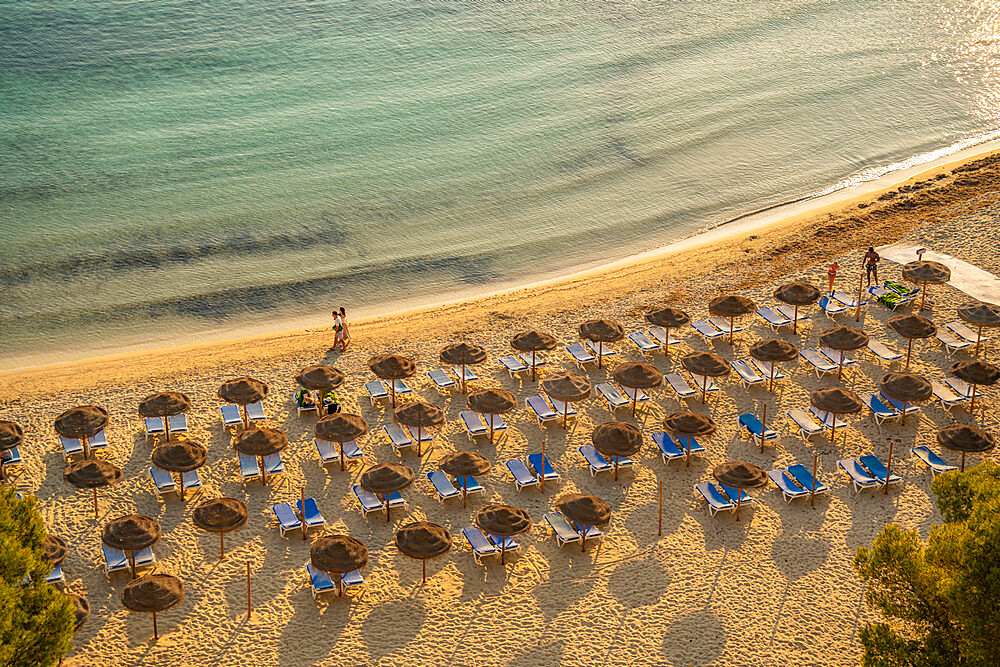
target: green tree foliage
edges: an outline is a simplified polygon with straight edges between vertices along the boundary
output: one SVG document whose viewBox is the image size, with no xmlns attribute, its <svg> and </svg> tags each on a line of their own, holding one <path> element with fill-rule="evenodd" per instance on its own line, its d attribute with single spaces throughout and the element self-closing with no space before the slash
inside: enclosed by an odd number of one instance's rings
<svg viewBox="0 0 1000 667">
<path fill-rule="evenodd" d="M 11 487 L 0 486 L 0 665 L 13 667 L 56 664 L 70 647 L 74 621 L 73 607 L 69 598 L 44 581 L 53 567 L 45 558 L 41 545 L 45 535 L 45 527 L 33 498 L 17 500 Z M 25 575 L 30 576 L 30 583 L 25 585 Z"/>
<path fill-rule="evenodd" d="M 945 524 L 932 526 L 926 546 L 915 531 L 907 531 L 894 524 L 887 525 L 870 547 L 859 547 L 853 565 L 866 586 L 865 599 L 870 606 L 881 611 L 887 622 L 867 624 L 860 635 L 864 651 L 863 665 L 874 667 L 989 666 L 1000 664 L 1000 466 L 988 461 L 966 472 L 951 472 L 938 476 L 931 485 Z"/>
</svg>

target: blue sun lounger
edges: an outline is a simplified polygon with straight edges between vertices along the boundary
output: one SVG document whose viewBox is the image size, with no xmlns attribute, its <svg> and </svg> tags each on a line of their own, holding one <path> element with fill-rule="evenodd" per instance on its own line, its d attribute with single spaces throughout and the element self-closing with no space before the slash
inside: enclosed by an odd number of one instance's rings
<svg viewBox="0 0 1000 667">
<path fill-rule="evenodd" d="M 500 536 L 486 533 L 486 538 L 497 548 L 498 552 L 502 550 L 508 553 L 519 554 L 522 547 L 513 537 L 507 536 Z"/>
<path fill-rule="evenodd" d="M 897 419 L 902 416 L 900 412 L 891 407 L 887 406 L 874 393 L 866 393 L 859 396 L 866 405 L 871 413 L 877 427 L 880 427 L 885 422 Z"/>
<path fill-rule="evenodd" d="M 653 353 L 659 350 L 661 346 L 652 340 L 644 332 L 638 331 L 628 334 L 629 339 L 637 348 L 644 355 Z"/>
<path fill-rule="evenodd" d="M 881 401 L 894 409 L 898 413 L 901 415 L 907 415 L 919 413 L 921 411 L 920 407 L 912 404 L 906 404 L 904 412 L 903 403 L 895 399 L 886 396 L 879 391 L 878 397 Z"/>
<path fill-rule="evenodd" d="M 776 332 L 782 327 L 792 325 L 792 320 L 776 312 L 768 307 L 762 307 L 757 309 L 756 313 L 766 325 Z"/>
<path fill-rule="evenodd" d="M 489 434 L 489 430 L 479 413 L 470 410 L 460 412 L 460 417 L 464 425 L 469 440 L 474 443 L 476 437 L 487 437 Z"/>
<path fill-rule="evenodd" d="M 280 474 L 285 472 L 280 452 L 277 452 L 264 457 L 263 456 L 262 460 L 266 472 L 269 477 Z"/>
<path fill-rule="evenodd" d="M 749 438 L 761 448 L 764 444 L 771 441 L 777 441 L 778 437 L 777 432 L 770 429 L 765 429 L 757 416 L 750 413 L 738 415 L 737 422 L 738 433 Z"/>
<path fill-rule="evenodd" d="M 285 538 L 288 532 L 294 530 L 301 530 L 302 524 L 296 515 L 291 504 L 286 502 L 271 505 L 270 509 L 278 522 L 280 534 Z"/>
<path fill-rule="evenodd" d="M 731 511 L 735 512 L 736 506 L 729 498 L 725 496 L 710 482 L 706 482 L 693 485 L 695 490 L 707 503 L 710 516 L 714 516 L 721 511 Z"/>
<path fill-rule="evenodd" d="M 945 384 L 953 390 L 959 397 L 969 399 L 972 395 L 972 387 L 964 381 L 956 377 L 947 376 L 944 380 Z"/>
<path fill-rule="evenodd" d="M 698 392 L 688 384 L 681 374 L 677 373 L 665 374 L 663 379 L 674 393 L 678 401 L 691 398 L 698 397 Z"/>
<path fill-rule="evenodd" d="M 560 548 L 570 543 L 581 541 L 581 535 L 566 519 L 561 513 L 555 512 L 544 514 L 543 518 L 549 526 Z"/>
<path fill-rule="evenodd" d="M 307 497 L 304 501 L 304 506 L 302 500 L 296 501 L 295 506 L 300 516 L 303 516 L 307 529 L 319 527 L 323 528 L 327 526 L 327 522 L 319 510 L 316 499 L 312 497 Z"/>
<path fill-rule="evenodd" d="M 964 323 L 960 321 L 953 321 L 944 325 L 949 331 L 959 338 L 973 345 L 977 343 L 977 332 L 973 330 Z M 988 336 L 984 335 L 979 341 L 984 345 L 992 339 Z"/>
<path fill-rule="evenodd" d="M 67 438 L 62 435 L 58 436 L 63 450 L 64 458 L 68 461 L 70 457 L 84 452 L 82 442 L 81 440 L 74 438 Z"/>
<path fill-rule="evenodd" d="M 948 464 L 936 453 L 927 446 L 918 446 L 910 449 L 911 454 L 923 462 L 932 473 L 932 478 L 938 474 L 958 470 L 958 466 Z"/>
<path fill-rule="evenodd" d="M 545 422 L 558 420 L 559 416 L 555 411 L 541 395 L 537 395 L 525 399 L 525 406 L 529 409 L 536 419 L 540 428 Z"/>
<path fill-rule="evenodd" d="M 144 420 L 145 435 L 147 443 L 151 437 L 165 434 L 165 423 L 163 417 L 146 417 Z"/>
<path fill-rule="evenodd" d="M 735 334 L 744 331 L 745 327 L 740 325 L 735 324 L 735 322 L 718 316 L 711 316 L 705 319 L 711 325 L 725 334 L 723 335 Z"/>
<path fill-rule="evenodd" d="M 460 490 L 464 487 L 467 495 L 483 494 L 485 490 L 473 476 L 468 476 L 464 477 L 460 476 L 456 477 L 455 486 Z"/>
<path fill-rule="evenodd" d="M 891 485 L 900 483 L 903 479 L 897 475 L 889 473 L 882 462 L 873 455 L 865 455 L 858 458 L 858 461 L 872 476 L 878 480 L 880 485 L 888 484 Z"/>
<path fill-rule="evenodd" d="M 767 475 L 778 488 L 782 495 L 784 500 L 789 503 L 794 499 L 810 495 L 809 491 L 802 488 L 782 470 L 767 471 Z"/>
<path fill-rule="evenodd" d="M 530 486 L 537 486 L 540 480 L 530 472 L 522 459 L 512 459 L 505 462 L 505 465 L 512 476 L 516 488 L 519 493 L 524 488 Z"/>
<path fill-rule="evenodd" d="M 551 403 L 559 418 L 561 418 L 565 415 L 567 419 L 572 418 L 576 418 L 578 414 L 578 410 L 571 405 L 573 404 L 568 404 L 562 401 L 550 397 L 549 400 Z"/>
<path fill-rule="evenodd" d="M 686 440 L 683 439 L 679 442 L 672 437 L 669 433 L 663 432 L 655 432 L 650 434 L 650 436 L 660 454 L 662 459 L 665 464 L 671 461 L 685 458 L 687 454 L 687 443 L 690 442 L 690 454 L 700 454 L 705 452 L 705 448 L 701 445 L 693 438 Z"/>
<path fill-rule="evenodd" d="M 453 379 L 442 369 L 435 369 L 428 372 L 427 375 L 432 381 L 439 394 L 445 395 L 444 391 L 456 387 L 458 383 Z"/>
<path fill-rule="evenodd" d="M 63 571 L 60 565 L 56 565 L 46 577 L 46 582 L 53 585 L 58 584 L 65 584 L 66 579 Z"/>
<path fill-rule="evenodd" d="M 560 475 L 553 468 L 547 456 L 543 457 L 541 451 L 536 453 L 528 454 L 525 459 L 535 478 L 541 479 L 543 475 L 546 482 L 552 482 L 560 480 Z"/>
<path fill-rule="evenodd" d="M 434 491 L 439 502 L 443 505 L 445 500 L 452 498 L 456 498 L 461 497 L 461 491 L 457 488 L 454 485 L 444 472 L 438 470 L 427 473 L 427 478 L 431 483 Z"/>
<path fill-rule="evenodd" d="M 481 564 L 483 558 L 490 556 L 499 556 L 500 552 L 498 548 L 490 541 L 478 527 L 472 526 L 462 529 L 462 534 L 470 548 L 477 564 Z"/>
<path fill-rule="evenodd" d="M 323 593 L 331 592 L 336 593 L 337 589 L 336 585 L 328 573 L 318 568 L 313 567 L 311 563 L 307 562 L 305 566 L 306 571 L 309 578 L 312 596 L 314 600 L 318 600 L 318 596 Z"/>
<path fill-rule="evenodd" d="M 366 518 L 369 513 L 381 511 L 386 508 L 380 499 L 372 493 L 355 484 L 352 490 L 361 507 L 363 514 Z"/>
<path fill-rule="evenodd" d="M 158 494 L 162 496 L 169 493 L 176 492 L 176 484 L 171 474 L 167 471 L 153 465 L 148 468 L 149 473 L 154 483 Z"/>
<path fill-rule="evenodd" d="M 467 384 L 470 383 L 477 382 L 479 378 L 468 365 L 464 369 L 464 379 Z M 451 370 L 460 383 L 463 376 L 463 366 L 453 366 Z M 542 365 L 540 362 L 536 361 L 536 366 Z"/>
<path fill-rule="evenodd" d="M 338 463 L 340 459 L 339 451 L 335 443 L 313 437 L 313 442 L 320 458 L 320 463 L 324 466 L 333 463 Z"/>
<path fill-rule="evenodd" d="M 744 490 L 734 488 L 720 483 L 719 485 L 726 497 L 728 497 L 734 504 L 738 502 L 742 505 L 746 505 L 753 504 L 755 499 Z"/>
<path fill-rule="evenodd" d="M 814 480 L 812 473 L 808 468 L 800 464 L 793 464 L 787 468 L 787 471 L 798 484 L 811 493 Z M 818 479 L 815 479 L 815 495 L 828 494 L 831 490 Z"/>
<path fill-rule="evenodd" d="M 520 358 L 514 355 L 507 355 L 509 356 L 500 357 L 499 362 L 508 372 L 513 379 L 519 374 L 530 370 L 530 366 L 526 365 Z"/>
<path fill-rule="evenodd" d="M 724 332 L 711 325 L 708 321 L 692 321 L 691 325 L 706 341 L 710 341 L 725 335 Z"/>
<path fill-rule="evenodd" d="M 647 336 L 655 342 L 656 342 L 659 347 L 663 347 L 666 343 L 668 334 L 664 327 L 653 327 L 646 331 Z M 671 336 L 669 338 L 669 345 L 671 346 L 679 344 L 680 340 Z"/>
<path fill-rule="evenodd" d="M 0 465 L 2 465 L 4 469 L 24 464 L 19 450 L 16 446 L 6 450 L 0 451 Z"/>
<path fill-rule="evenodd" d="M 584 459 L 588 465 L 591 475 L 595 477 L 598 472 L 613 471 L 614 465 L 610 463 L 591 445 L 585 445 L 577 448 L 577 450 Z M 619 467 L 621 467 L 623 459 L 619 459 Z"/>
<path fill-rule="evenodd" d="M 597 356 L 589 351 L 580 343 L 575 343 L 565 346 L 566 352 L 570 355 L 576 365 L 583 369 L 589 364 L 597 362 Z"/>
<path fill-rule="evenodd" d="M 223 405 L 218 407 L 223 423 L 226 428 L 243 424 L 243 420 L 238 406 L 234 405 Z"/>
<path fill-rule="evenodd" d="M 192 471 L 181 472 L 181 478 L 182 488 L 186 491 L 199 491 L 202 487 L 202 482 L 199 475 L 198 470 L 190 470 Z"/>
<path fill-rule="evenodd" d="M 241 478 L 245 481 L 256 479 L 261 476 L 259 465 L 256 457 L 250 456 L 242 452 L 237 451 L 238 461 L 239 462 Z"/>
<path fill-rule="evenodd" d="M 838 302 L 828 296 L 824 296 L 819 299 L 818 305 L 830 320 L 834 320 L 834 316 L 847 312 L 847 308 Z"/>
<path fill-rule="evenodd" d="M 864 489 L 879 486 L 880 482 L 861 467 L 858 461 L 854 459 L 837 460 L 838 465 L 850 479 L 856 491 L 860 493 Z"/>
</svg>

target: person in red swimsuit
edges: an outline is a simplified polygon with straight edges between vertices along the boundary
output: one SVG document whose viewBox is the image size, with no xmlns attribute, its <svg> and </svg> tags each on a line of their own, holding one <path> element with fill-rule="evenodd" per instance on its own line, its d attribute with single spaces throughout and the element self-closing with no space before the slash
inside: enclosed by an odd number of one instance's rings
<svg viewBox="0 0 1000 667">
<path fill-rule="evenodd" d="M 829 265 L 828 271 L 829 289 L 829 293 L 832 294 L 834 289 L 834 284 L 838 269 L 840 264 L 835 261 Z"/>
</svg>

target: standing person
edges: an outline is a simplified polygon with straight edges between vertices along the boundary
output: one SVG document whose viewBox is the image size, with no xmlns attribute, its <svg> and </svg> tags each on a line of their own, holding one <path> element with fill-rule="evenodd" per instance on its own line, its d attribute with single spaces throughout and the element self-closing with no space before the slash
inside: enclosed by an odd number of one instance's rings
<svg viewBox="0 0 1000 667">
<path fill-rule="evenodd" d="M 338 310 L 335 309 L 331 314 L 333 318 L 333 330 L 335 334 L 335 340 L 332 349 L 337 352 L 338 344 L 343 344 L 343 332 L 344 328 L 343 321 Z"/>
<path fill-rule="evenodd" d="M 867 280 L 867 286 L 871 288 L 872 278 L 873 274 L 877 286 L 878 284 L 877 263 L 880 259 L 880 257 L 873 247 L 869 247 L 868 251 L 864 255 L 863 261 L 865 268 Z"/>
<path fill-rule="evenodd" d="M 834 284 L 838 269 L 839 269 L 839 263 L 835 261 L 828 267 L 829 292 L 832 296 L 834 289 Z"/>
<path fill-rule="evenodd" d="M 351 336 L 346 321 L 346 311 L 344 307 L 339 307 L 339 314 L 342 328 L 341 332 L 342 336 L 341 335 L 342 350 L 345 351 L 351 340 Z"/>
</svg>

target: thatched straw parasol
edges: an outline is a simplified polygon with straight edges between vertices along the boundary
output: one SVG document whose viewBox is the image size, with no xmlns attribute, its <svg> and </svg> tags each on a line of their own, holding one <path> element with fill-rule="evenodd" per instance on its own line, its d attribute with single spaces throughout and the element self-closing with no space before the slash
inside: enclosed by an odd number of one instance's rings
<svg viewBox="0 0 1000 667">
<path fill-rule="evenodd" d="M 97 488 L 109 485 L 118 482 L 122 477 L 122 472 L 117 466 L 102 460 L 91 460 L 85 459 L 68 465 L 64 472 L 64 481 L 78 488 L 93 490 L 95 520 L 98 516 Z"/>
<path fill-rule="evenodd" d="M 91 612 L 91 608 L 88 600 L 83 595 L 71 593 L 68 596 L 72 602 L 74 615 L 74 634 L 78 633 L 89 617 Z"/>
<path fill-rule="evenodd" d="M 468 405 L 474 411 L 487 416 L 490 433 L 489 442 L 493 445 L 496 422 L 493 415 L 502 415 L 514 409 L 517 405 L 516 398 L 513 393 L 500 389 L 486 389 L 470 394 L 468 398 Z"/>
<path fill-rule="evenodd" d="M 220 387 L 218 393 L 219 397 L 228 403 L 242 407 L 244 428 L 249 428 L 249 420 L 246 408 L 247 405 L 262 401 L 268 394 L 269 388 L 267 384 L 254 378 L 244 376 L 224 382 Z"/>
<path fill-rule="evenodd" d="M 422 429 L 439 425 L 445 422 L 445 414 L 440 408 L 422 401 L 417 401 L 394 409 L 394 418 L 396 422 L 417 429 L 416 439 L 418 457 L 421 453 Z"/>
<path fill-rule="evenodd" d="M 482 475 L 488 472 L 492 467 L 490 461 L 478 453 L 466 451 L 458 451 L 444 456 L 438 461 L 439 468 L 444 472 L 462 480 L 463 502 L 463 507 L 467 506 L 467 499 L 468 477 Z"/>
<path fill-rule="evenodd" d="M 24 435 L 22 427 L 18 424 L 14 422 L 5 420 L 0 420 L 0 457 L 7 451 L 23 445 Z M 0 462 L 0 485 L 4 484 L 5 481 L 2 462 Z"/>
<path fill-rule="evenodd" d="M 954 362 L 948 369 L 948 373 L 964 381 L 972 386 L 970 405 L 970 412 L 974 410 L 977 387 L 981 385 L 990 386 L 1000 380 L 1000 367 L 984 361 L 976 360 Z"/>
<path fill-rule="evenodd" d="M 943 284 L 950 280 L 951 272 L 948 267 L 940 263 L 932 261 L 916 261 L 903 265 L 901 273 L 903 279 L 921 286 L 923 291 L 921 299 L 920 310 L 924 310 L 926 296 L 927 284 Z"/>
<path fill-rule="evenodd" d="M 613 378 L 621 387 L 633 390 L 630 397 L 632 402 L 632 416 L 635 417 L 637 400 L 639 390 L 656 388 L 663 384 L 664 377 L 656 367 L 646 363 L 634 362 L 629 362 L 621 365 L 614 371 Z"/>
<path fill-rule="evenodd" d="M 68 554 L 68 546 L 64 539 L 58 536 L 47 534 L 42 543 L 42 548 L 45 553 L 45 558 L 55 566 L 61 564 Z"/>
<path fill-rule="evenodd" d="M 66 438 L 80 439 L 84 452 L 84 459 L 89 458 L 89 450 L 88 439 L 107 427 L 109 419 L 107 410 L 97 406 L 88 405 L 75 407 L 65 411 L 56 418 L 54 426 L 57 433 Z"/>
<path fill-rule="evenodd" d="M 807 283 L 788 283 L 777 288 L 773 294 L 774 298 L 784 303 L 793 307 L 793 334 L 797 334 L 798 308 L 808 306 L 814 303 L 820 298 L 821 294 L 819 288 Z"/>
<path fill-rule="evenodd" d="M 936 325 L 928 319 L 916 314 L 904 314 L 888 318 L 887 326 L 908 341 L 905 369 L 909 370 L 913 340 L 933 337 L 937 331 Z"/>
<path fill-rule="evenodd" d="M 715 467 L 712 472 L 713 477 L 721 484 L 738 490 L 737 497 L 736 519 L 738 523 L 741 508 L 742 490 L 758 488 L 767 484 L 767 475 L 763 469 L 751 463 L 737 461 L 725 463 Z"/>
<path fill-rule="evenodd" d="M 837 387 L 815 390 L 810 396 L 811 404 L 818 409 L 829 413 L 832 417 L 832 423 L 828 425 L 831 430 L 831 442 L 835 441 L 835 435 L 838 415 L 854 414 L 861 411 L 863 404 L 857 394 L 852 391 Z"/>
<path fill-rule="evenodd" d="M 180 603 L 183 599 L 184 594 L 182 582 L 175 576 L 164 574 L 148 574 L 127 584 L 123 589 L 121 598 L 124 606 L 132 611 L 152 613 L 153 617 L 154 639 L 158 639 L 157 624 L 157 613 L 162 612 Z"/>
<path fill-rule="evenodd" d="M 314 434 L 317 439 L 338 443 L 340 455 L 341 470 L 345 470 L 345 463 L 343 447 L 344 443 L 356 440 L 367 433 L 367 425 L 364 419 L 360 416 L 348 413 L 336 413 L 324 416 L 318 420 L 314 429 Z"/>
<path fill-rule="evenodd" d="M 262 484 L 266 486 L 266 467 L 263 463 L 263 458 L 279 452 L 286 448 L 289 444 L 287 436 L 279 430 L 268 427 L 257 427 L 246 430 L 240 434 L 234 442 L 233 447 L 238 451 L 257 458 L 261 473 Z"/>
<path fill-rule="evenodd" d="M 943 428 L 938 431 L 936 438 L 939 445 L 962 453 L 961 470 L 964 472 L 966 453 L 980 453 L 992 450 L 996 445 L 996 437 L 991 433 L 978 427 L 964 424 L 953 424 Z"/>
<path fill-rule="evenodd" d="M 794 345 L 786 341 L 778 339 L 770 339 L 757 342 L 750 346 L 749 353 L 751 357 L 767 365 L 770 371 L 769 391 L 773 391 L 773 385 L 775 373 L 774 363 L 794 361 L 798 355 L 798 350 Z"/>
<path fill-rule="evenodd" d="M 358 540 L 347 535 L 339 534 L 324 534 L 314 540 L 310 549 L 310 561 L 313 566 L 334 576 L 338 584 L 338 595 L 342 595 L 343 589 L 342 575 L 366 567 L 368 560 L 368 552 L 366 546 Z"/>
<path fill-rule="evenodd" d="M 396 408 L 395 382 L 412 376 L 416 373 L 415 363 L 409 358 L 394 354 L 384 354 L 371 357 L 368 361 L 368 367 L 375 376 L 382 380 L 388 380 L 392 407 Z"/>
<path fill-rule="evenodd" d="M 541 388 L 543 392 L 552 398 L 563 403 L 564 420 L 563 425 L 565 429 L 568 422 L 568 403 L 582 401 L 590 397 L 591 383 L 587 377 L 572 372 L 564 372 L 550 375 L 541 381 Z"/>
<path fill-rule="evenodd" d="M 715 434 L 717 430 L 716 424 L 709 416 L 687 411 L 679 411 L 667 415 L 663 421 L 663 425 L 667 432 L 674 434 L 684 444 L 686 451 L 686 460 L 685 465 L 689 467 L 692 438 L 709 438 Z"/>
<path fill-rule="evenodd" d="M 841 352 L 838 370 L 838 378 L 842 377 L 844 358 L 843 352 L 860 349 L 866 346 L 869 341 L 869 336 L 857 328 L 845 326 L 837 326 L 823 332 L 819 338 L 820 344 L 837 351 Z"/>
<path fill-rule="evenodd" d="M 556 348 L 557 342 L 555 338 L 547 333 L 532 330 L 517 334 L 512 338 L 510 343 L 512 348 L 520 352 L 531 353 L 532 382 L 536 380 L 536 356 L 537 352 L 546 351 L 550 351 Z"/>
<path fill-rule="evenodd" d="M 530 530 L 531 526 L 531 519 L 527 512 L 518 508 L 501 504 L 493 504 L 483 508 L 475 514 L 474 521 L 475 525 L 488 534 L 501 537 L 501 564 L 505 563 L 505 553 L 509 540 L 507 539 Z"/>
<path fill-rule="evenodd" d="M 630 457 L 640 450 L 642 443 L 642 433 L 636 426 L 622 422 L 613 421 L 599 424 L 592 433 L 592 442 L 595 449 L 603 455 L 614 458 L 614 477 L 617 482 L 619 458 L 624 457 Z"/>
<path fill-rule="evenodd" d="M 701 379 L 699 383 L 702 390 L 702 404 L 706 402 L 707 389 L 710 377 L 723 377 L 730 373 L 730 367 L 720 355 L 708 352 L 693 352 L 681 358 L 682 365 L 691 375 Z"/>
<path fill-rule="evenodd" d="M 756 304 L 748 298 L 736 295 L 726 295 L 710 299 L 708 306 L 709 312 L 713 315 L 722 317 L 730 321 L 730 343 L 733 344 L 733 336 L 734 322 L 736 318 L 754 313 L 756 309 Z"/>
<path fill-rule="evenodd" d="M 560 497 L 555 503 L 558 510 L 570 520 L 583 526 L 581 544 L 581 551 L 585 551 L 587 529 L 591 526 L 602 528 L 609 524 L 611 516 L 611 509 L 609 504 L 596 496 L 576 493 L 571 493 Z"/>
<path fill-rule="evenodd" d="M 152 463 L 160 468 L 169 472 L 182 474 L 203 467 L 207 459 L 207 449 L 198 442 L 191 440 L 169 441 L 154 448 L 151 454 Z M 179 484 L 181 500 L 185 499 L 183 477 Z"/>
<path fill-rule="evenodd" d="M 163 418 L 165 439 L 170 440 L 170 430 L 169 417 L 190 412 L 192 405 L 191 401 L 187 395 L 177 392 L 160 392 L 149 395 L 139 403 L 139 414 L 144 417 L 153 418 Z"/>
<path fill-rule="evenodd" d="M 161 529 L 158 521 L 148 516 L 136 514 L 130 514 L 113 519 L 103 528 L 101 540 L 106 545 L 124 552 L 129 556 L 133 580 L 135 577 L 135 552 L 149 547 L 158 542 L 161 536 Z"/>
<path fill-rule="evenodd" d="M 382 463 L 373 467 L 361 475 L 360 484 L 363 489 L 375 494 L 381 494 L 386 511 L 386 523 L 390 522 L 390 508 L 387 496 L 391 493 L 401 490 L 411 485 L 414 479 L 413 469 L 405 465 L 393 463 Z"/>
<path fill-rule="evenodd" d="M 664 328 L 664 355 L 669 355 L 670 337 L 670 329 L 674 328 L 678 328 L 687 324 L 691 321 L 691 317 L 685 312 L 679 309 L 668 306 L 647 313 L 645 317 L 648 322 L 654 325 Z"/>
<path fill-rule="evenodd" d="M 579 326 L 579 332 L 581 337 L 597 344 L 598 348 L 598 366 L 602 367 L 604 344 L 618 341 L 625 337 L 625 331 L 621 324 L 605 319 L 587 320 Z"/>
<path fill-rule="evenodd" d="M 882 394 L 892 399 L 902 402 L 902 413 L 901 424 L 905 424 L 907 404 L 922 403 L 930 399 L 933 393 L 932 385 L 922 376 L 914 373 L 904 372 L 892 372 L 884 375 L 879 386 Z"/>
<path fill-rule="evenodd" d="M 316 393 L 315 402 L 317 409 L 317 414 L 322 417 L 323 409 L 322 393 L 340 387 L 346 380 L 345 374 L 337 368 L 326 365 L 311 365 L 302 369 L 295 377 L 296 382 L 305 389 Z"/>
<path fill-rule="evenodd" d="M 979 302 L 972 302 L 961 305 L 957 309 L 957 313 L 960 319 L 977 327 L 977 340 L 974 354 L 978 355 L 981 346 L 982 334 L 982 328 L 992 328 L 1000 326 L 1000 306 L 991 303 Z"/>
<path fill-rule="evenodd" d="M 487 357 L 485 349 L 477 345 L 464 342 L 460 342 L 449 345 L 440 352 L 440 360 L 442 363 L 460 368 L 461 372 L 461 381 L 462 393 L 466 393 L 467 389 L 465 366 L 479 364 L 485 361 Z"/>
<path fill-rule="evenodd" d="M 248 521 L 248 510 L 246 504 L 240 499 L 222 497 L 203 501 L 195 507 L 192 516 L 192 520 L 195 525 L 205 531 L 219 534 L 220 540 L 220 560 L 224 559 L 224 534 L 240 528 Z"/>
<path fill-rule="evenodd" d="M 445 527 L 435 523 L 427 522 L 414 522 L 401 527 L 395 534 L 395 544 L 398 550 L 405 555 L 422 561 L 422 582 L 426 582 L 426 560 L 443 555 L 451 549 L 452 543 L 452 537 L 450 533 Z"/>
</svg>

